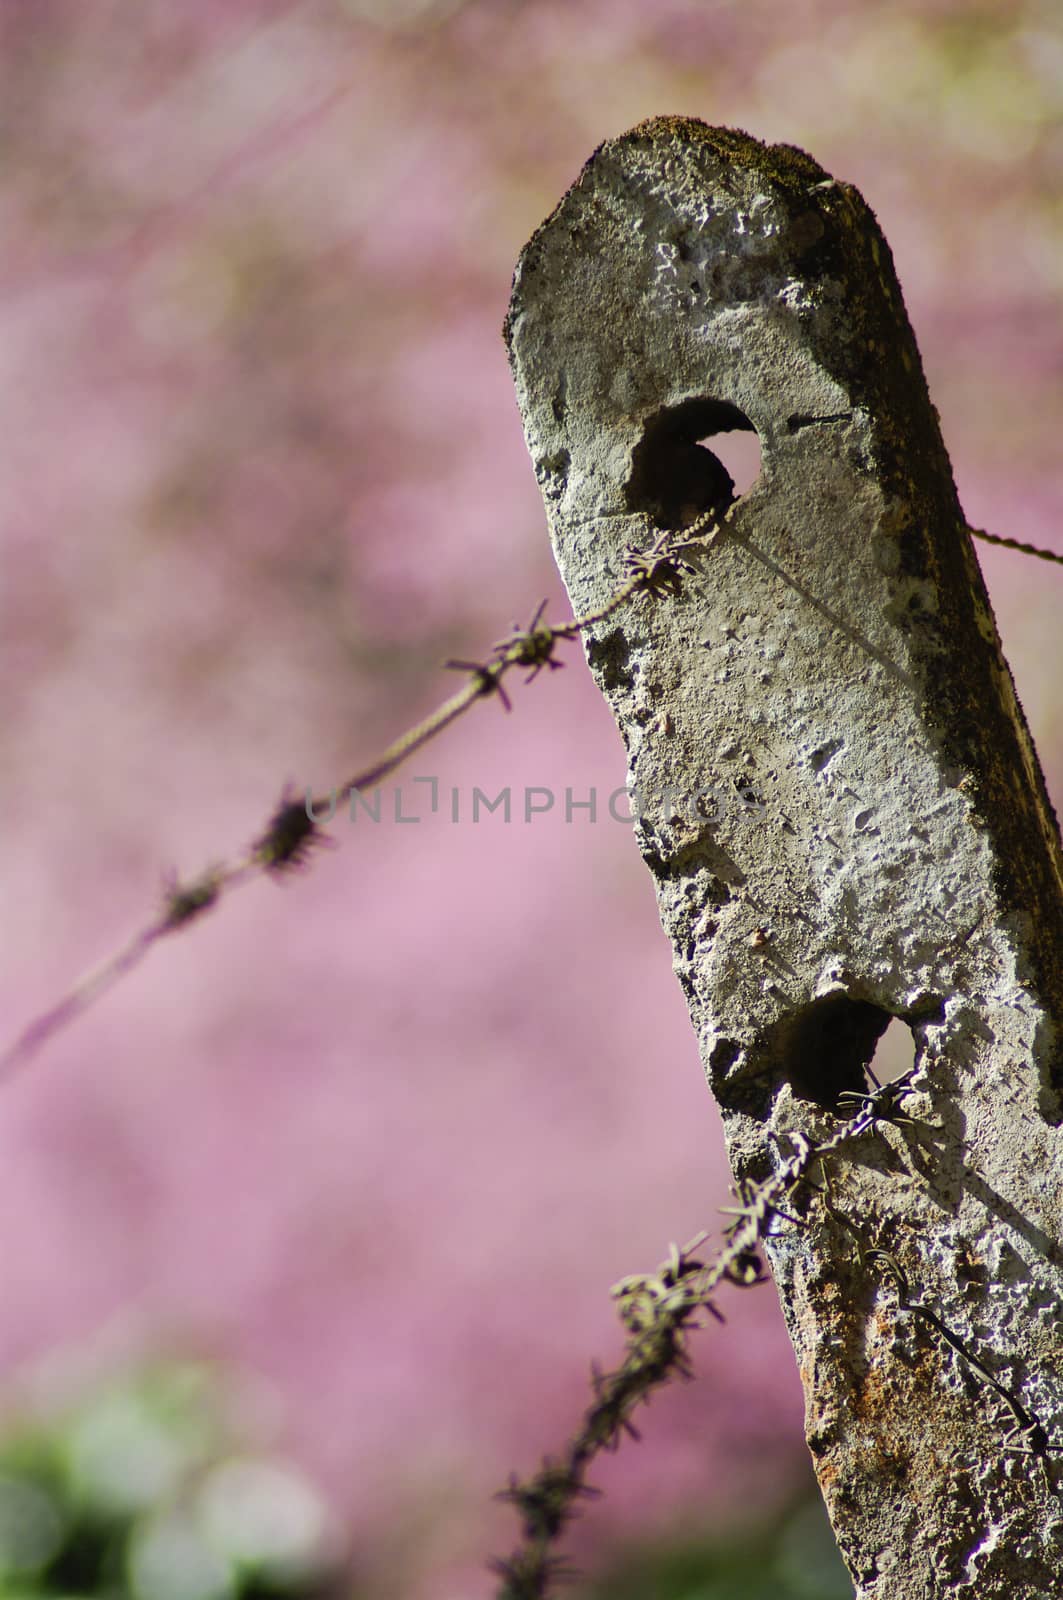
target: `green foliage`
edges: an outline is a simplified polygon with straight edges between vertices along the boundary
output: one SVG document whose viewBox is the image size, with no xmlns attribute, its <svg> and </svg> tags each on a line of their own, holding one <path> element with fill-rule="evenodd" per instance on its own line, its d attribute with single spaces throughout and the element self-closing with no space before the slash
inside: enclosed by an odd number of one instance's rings
<svg viewBox="0 0 1063 1600">
<path fill-rule="evenodd" d="M 107 1596 L 107 1600 L 308 1600 L 330 1590 L 337 1575 L 324 1508 L 313 1489 L 290 1463 L 237 1446 L 225 1420 L 226 1402 L 216 1375 L 204 1366 L 188 1363 L 153 1367 L 99 1389 L 57 1418 L 19 1422 L 0 1441 L 0 1598 Z"/>
</svg>

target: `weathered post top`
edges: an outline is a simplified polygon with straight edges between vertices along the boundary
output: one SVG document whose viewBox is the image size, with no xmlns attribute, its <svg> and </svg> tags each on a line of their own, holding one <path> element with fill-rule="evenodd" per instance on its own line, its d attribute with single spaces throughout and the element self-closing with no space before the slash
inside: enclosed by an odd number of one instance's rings
<svg viewBox="0 0 1063 1600">
<path fill-rule="evenodd" d="M 626 552 L 667 529 L 692 529 L 678 594 L 634 600 L 593 631 L 587 656 L 627 746 L 636 826 L 739 1178 L 764 1179 L 787 1155 L 787 1135 L 828 1138 L 891 1017 L 903 1018 L 917 1041 L 916 1091 L 904 1103 L 924 1130 L 880 1126 L 842 1171 L 846 1224 L 812 1201 L 804 1229 L 784 1228 L 767 1243 L 806 1389 L 808 1437 L 828 1506 L 860 1594 L 882 1600 L 957 1594 L 1050 1595 L 1063 1563 L 1063 1502 L 1047 1486 L 1063 1457 L 1041 1456 L 1045 1479 L 1004 1448 L 1006 1429 L 972 1363 L 935 1330 L 934 1317 L 1019 1395 L 1052 1435 L 1063 1432 L 1060 1092 L 1063 1087 L 1063 872 L 1059 836 L 978 571 L 887 245 L 863 199 L 800 151 L 685 119 L 657 118 L 602 146 L 520 256 L 506 329 L 522 417 L 562 574 L 577 613 L 602 605 L 622 582 Z M 736 501 L 711 439 L 733 429 L 756 430 L 763 460 L 758 481 Z M 908 1294 L 868 1266 L 866 1251 L 886 1251 L 903 1271 Z M 711 542 L 698 535 L 714 508 L 723 525 Z"/>
</svg>

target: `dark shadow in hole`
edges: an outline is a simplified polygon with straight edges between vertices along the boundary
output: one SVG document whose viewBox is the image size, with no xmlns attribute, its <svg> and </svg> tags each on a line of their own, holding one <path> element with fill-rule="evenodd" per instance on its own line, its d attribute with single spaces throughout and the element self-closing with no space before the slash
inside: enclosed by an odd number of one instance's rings
<svg viewBox="0 0 1063 1600">
<path fill-rule="evenodd" d="M 795 1094 L 830 1111 L 838 1112 L 840 1097 L 844 1092 L 864 1093 L 868 1090 L 867 1069 L 875 1054 L 876 1045 L 893 1019 L 890 1013 L 875 1005 L 840 993 L 816 1001 L 780 1022 L 760 1042 L 761 1051 L 781 1079 L 789 1081 Z"/>
<path fill-rule="evenodd" d="M 646 513 L 658 528 L 682 530 L 710 509 L 722 513 L 736 498 L 735 482 L 727 466 L 703 441 L 736 431 L 752 433 L 757 438 L 753 424 L 734 404 L 708 399 L 693 399 L 673 407 L 663 409 L 647 420 L 642 440 L 633 450 L 631 474 L 624 492 L 629 510 Z M 743 451 L 743 460 L 732 463 L 741 472 L 739 493 L 744 493 L 750 485 L 748 452 Z"/>
</svg>

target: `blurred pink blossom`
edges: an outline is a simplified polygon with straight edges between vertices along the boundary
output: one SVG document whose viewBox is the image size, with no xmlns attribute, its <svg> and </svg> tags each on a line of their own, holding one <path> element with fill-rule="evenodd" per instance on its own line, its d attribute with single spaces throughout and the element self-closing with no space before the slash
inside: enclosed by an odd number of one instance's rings
<svg viewBox="0 0 1063 1600">
<path fill-rule="evenodd" d="M 517 252 L 599 141 L 650 114 L 673 109 L 799 144 L 866 193 L 890 239 L 971 520 L 1059 546 L 1061 22 L 1031 0 L 992 13 L 911 0 L 886 8 L 823 0 L 778 6 L 474 0 L 390 27 L 385 14 L 339 0 L 120 8 L 95 0 L 50 0 L 0 17 L 0 92 L 7 156 L 1 201 L 0 416 L 8 465 L 4 480 L 4 1011 L 10 1034 L 151 913 L 165 869 L 191 873 L 250 844 L 286 784 L 326 790 L 457 683 L 439 661 L 480 652 L 546 595 L 563 612 L 498 331 Z M 341 848 L 283 886 L 259 882 L 171 941 L 6 1089 L 0 1121 L 5 1289 L 0 1355 L 12 1380 L 54 1351 L 104 1342 L 129 1352 L 185 1338 L 263 1376 L 304 1461 L 323 1477 L 380 1591 L 441 1600 L 491 1592 L 481 1559 L 511 1544 L 516 1525 L 490 1493 L 562 1442 L 586 1400 L 588 1366 L 621 1350 L 607 1289 L 713 1220 L 728 1185 L 715 1114 L 630 830 L 609 820 L 450 823 L 445 809 L 417 825 L 336 821 Z M 741 1298 L 696 1343 L 697 1384 L 665 1394 L 643 1418 L 644 1438 L 592 1474 L 610 1493 L 588 1511 L 577 1540 L 584 1554 L 619 1530 L 729 1515 L 750 1491 L 781 1494 L 804 1467 L 798 1381 L 770 1290 Z M 623 752 L 574 647 L 506 713 L 487 702 L 403 774 L 408 810 L 426 811 L 427 786 L 612 791 L 623 782 Z M 983 561 L 1018 684 L 1057 792 L 1061 761 L 1057 576 L 993 551 Z"/>
</svg>

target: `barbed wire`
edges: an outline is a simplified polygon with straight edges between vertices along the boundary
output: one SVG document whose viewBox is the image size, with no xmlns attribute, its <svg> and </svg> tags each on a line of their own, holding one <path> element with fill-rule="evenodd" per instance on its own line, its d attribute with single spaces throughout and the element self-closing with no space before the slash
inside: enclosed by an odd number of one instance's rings
<svg viewBox="0 0 1063 1600">
<path fill-rule="evenodd" d="M 730 517 L 713 509 L 702 514 L 685 529 L 659 531 L 646 549 L 628 546 L 624 554 L 625 579 L 603 605 L 559 624 L 542 623 L 544 601 L 525 630 L 517 626 L 494 646 L 484 661 L 450 660 L 445 666 L 468 674 L 465 685 L 393 742 L 375 760 L 325 795 L 295 798 L 286 790 L 263 832 L 244 854 L 229 864 L 215 864 L 182 883 L 172 876 L 164 885 L 163 908 L 125 944 L 75 982 L 58 1002 L 32 1020 L 0 1057 L 0 1076 L 9 1076 L 28 1062 L 54 1034 L 65 1028 L 142 961 L 161 939 L 186 927 L 217 906 L 225 895 L 263 875 L 278 877 L 307 865 L 315 849 L 334 842 L 323 833 L 323 812 L 329 821 L 339 803 L 375 786 L 483 699 L 497 696 L 508 712 L 512 705 L 503 681 L 514 669 L 527 669 L 526 683 L 563 665 L 554 655 L 556 647 L 605 621 L 640 593 L 654 600 L 680 589 L 683 574 L 695 570 L 689 558 L 694 548 L 708 549 Z"/>
<path fill-rule="evenodd" d="M 1037 1458 L 1047 1477 L 1049 1456 L 1063 1453 L 1063 1443 L 1052 1442 L 1042 1421 L 911 1286 L 895 1252 L 867 1242 L 861 1227 L 836 1206 L 826 1164 L 848 1144 L 877 1132 L 881 1124 L 917 1128 L 921 1125 L 903 1111 L 918 1068 L 868 1093 L 841 1096 L 858 1104 L 854 1115 L 828 1138 L 816 1144 L 796 1130 L 777 1135 L 795 1150 L 772 1177 L 757 1185 L 741 1185 L 740 1206 L 721 1208 L 736 1219 L 725 1229 L 726 1243 L 707 1265 L 694 1256 L 709 1235 L 701 1233 L 681 1249 L 674 1244 L 655 1273 L 625 1277 L 610 1291 L 630 1336 L 621 1366 L 605 1375 L 592 1366 L 591 1382 L 595 1398 L 560 1459 L 545 1459 L 538 1473 L 523 1482 L 514 1476 L 498 1497 L 515 1505 L 522 1522 L 520 1542 L 508 1557 L 489 1561 L 489 1568 L 502 1579 L 495 1600 L 547 1600 L 553 1584 L 573 1570 L 552 1552 L 578 1511 L 577 1501 L 599 1493 L 585 1481 L 587 1472 L 597 1454 L 617 1449 L 625 1436 L 640 1438 L 631 1418 L 634 1410 L 667 1382 L 694 1376 L 686 1348 L 699 1311 L 708 1311 L 719 1323 L 725 1320 L 712 1298 L 723 1281 L 745 1289 L 768 1281 L 758 1247 L 769 1234 L 776 1219 L 800 1227 L 808 1221 L 783 1209 L 800 1184 L 821 1197 L 825 1215 L 846 1228 L 856 1241 L 857 1261 L 895 1291 L 898 1311 L 916 1315 L 968 1364 L 991 1394 L 1007 1408 L 1010 1424 L 1001 1449 Z M 810 1172 L 818 1162 L 824 1186 L 812 1183 Z"/>
<path fill-rule="evenodd" d="M 968 526 L 968 532 L 974 537 L 984 542 L 1019 552 L 1050 562 L 1063 564 L 1063 554 L 1023 541 L 1010 537 L 993 534 L 987 531 Z"/>
<path fill-rule="evenodd" d="M 576 1501 L 596 1492 L 586 1484 L 586 1472 L 598 1453 L 617 1449 L 624 1435 L 639 1438 L 630 1414 L 664 1383 L 692 1376 L 686 1346 L 698 1312 L 704 1309 L 721 1322 L 723 1318 L 712 1297 L 724 1279 L 743 1289 L 766 1281 L 758 1246 L 777 1215 L 798 1222 L 780 1209 L 789 1192 L 805 1179 L 814 1162 L 826 1159 L 847 1140 L 863 1136 L 888 1109 L 899 1104 L 900 1090 L 893 1083 L 883 1089 L 880 1112 L 870 1096 L 848 1123 L 820 1146 L 798 1133 L 788 1135 L 796 1151 L 770 1179 L 755 1187 L 745 1185 L 724 1245 L 708 1265 L 693 1255 L 708 1235 L 700 1234 L 681 1250 L 673 1244 L 668 1257 L 653 1274 L 626 1277 L 612 1288 L 619 1315 L 631 1335 L 620 1367 L 605 1375 L 591 1368 L 595 1399 L 560 1460 L 545 1459 L 539 1473 L 523 1482 L 514 1478 L 500 1496 L 514 1505 L 522 1518 L 521 1541 L 507 1558 L 491 1560 L 489 1567 L 502 1578 L 496 1600 L 547 1600 L 553 1582 L 570 1571 L 553 1553 L 559 1538 L 578 1513 Z"/>
</svg>

